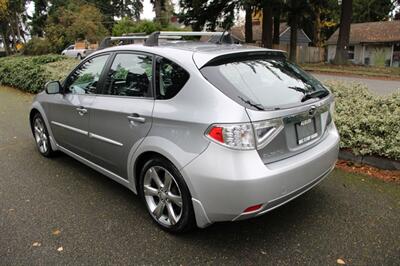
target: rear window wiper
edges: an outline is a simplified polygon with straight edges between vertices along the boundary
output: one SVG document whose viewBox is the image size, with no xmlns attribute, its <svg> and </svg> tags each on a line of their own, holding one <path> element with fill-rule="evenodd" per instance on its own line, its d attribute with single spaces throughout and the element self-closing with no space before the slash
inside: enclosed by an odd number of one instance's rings
<svg viewBox="0 0 400 266">
<path fill-rule="evenodd" d="M 319 90 L 309 93 L 306 94 L 302 97 L 301 102 L 304 102 L 310 99 L 314 98 L 318 98 L 320 99 L 328 95 L 329 93 L 328 91 L 324 90 Z"/>
<path fill-rule="evenodd" d="M 253 107 L 254 107 L 259 110 L 265 110 L 263 106 L 261 104 L 257 104 L 250 101 L 251 100 L 246 100 L 239 96 L 237 97 L 242 100 L 245 103 Z"/>
</svg>

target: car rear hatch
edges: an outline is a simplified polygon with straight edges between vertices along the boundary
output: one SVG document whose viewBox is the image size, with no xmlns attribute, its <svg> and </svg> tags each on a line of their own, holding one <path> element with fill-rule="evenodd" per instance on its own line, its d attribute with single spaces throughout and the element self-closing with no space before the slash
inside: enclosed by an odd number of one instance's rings
<svg viewBox="0 0 400 266">
<path fill-rule="evenodd" d="M 233 53 L 217 56 L 205 64 L 200 70 L 204 77 L 217 88 L 233 100 L 244 106 L 253 126 L 257 151 L 265 164 L 284 159 L 302 152 L 318 144 L 324 138 L 327 127 L 332 121 L 331 109 L 333 108 L 333 95 L 321 83 L 292 63 L 288 61 L 282 52 L 260 49 L 260 51 L 251 51 Z"/>
</svg>

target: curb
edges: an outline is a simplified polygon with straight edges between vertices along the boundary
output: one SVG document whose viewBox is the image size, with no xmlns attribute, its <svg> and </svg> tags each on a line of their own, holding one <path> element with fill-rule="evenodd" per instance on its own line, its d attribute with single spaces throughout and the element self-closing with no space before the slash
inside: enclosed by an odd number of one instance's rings
<svg viewBox="0 0 400 266">
<path fill-rule="evenodd" d="M 400 161 L 393 160 L 382 157 L 372 156 L 362 156 L 354 155 L 351 151 L 345 150 L 340 150 L 339 153 L 339 159 L 350 161 L 361 164 L 367 164 L 374 167 L 386 170 L 400 170 Z"/>
</svg>

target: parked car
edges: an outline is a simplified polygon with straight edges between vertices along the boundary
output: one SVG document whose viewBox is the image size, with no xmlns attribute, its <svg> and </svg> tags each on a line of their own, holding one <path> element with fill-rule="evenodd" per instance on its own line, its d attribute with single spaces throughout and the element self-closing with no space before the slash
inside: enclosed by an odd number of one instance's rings
<svg viewBox="0 0 400 266">
<path fill-rule="evenodd" d="M 30 124 L 39 152 L 47 158 L 57 151 L 62 151 L 130 189 L 143 200 L 152 219 L 165 230 L 180 233 L 196 226 L 203 228 L 215 222 L 243 220 L 261 215 L 297 197 L 321 182 L 334 167 L 338 153 L 339 136 L 333 120 L 334 100 L 332 93 L 319 82 L 295 64 L 287 60 L 284 52 L 268 49 L 230 44 L 187 42 L 167 42 L 159 44 L 149 37 L 145 43 L 108 48 L 98 51 L 82 61 L 68 76 L 63 83 L 56 81 L 47 83 L 45 90 L 34 99 L 30 113 Z"/>
<path fill-rule="evenodd" d="M 66 56 L 76 58 L 80 60 L 81 60 L 87 56 L 95 51 L 96 50 L 88 49 L 75 49 L 75 45 L 71 45 L 67 47 L 67 48 L 63 50 L 61 54 Z"/>
</svg>

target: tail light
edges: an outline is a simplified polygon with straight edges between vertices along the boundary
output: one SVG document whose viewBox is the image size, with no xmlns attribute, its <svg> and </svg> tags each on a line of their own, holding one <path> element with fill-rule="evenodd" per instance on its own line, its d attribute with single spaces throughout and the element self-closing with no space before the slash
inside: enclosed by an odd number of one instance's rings
<svg viewBox="0 0 400 266">
<path fill-rule="evenodd" d="M 275 138 L 275 137 L 284 127 L 282 119 L 275 119 L 273 120 L 267 120 L 253 123 L 254 128 L 255 132 L 257 149 L 261 149 L 265 147 L 268 143 Z"/>
<path fill-rule="evenodd" d="M 255 145 L 253 129 L 251 123 L 244 123 L 242 124 L 215 124 L 210 127 L 206 133 L 207 137 L 220 144 L 227 147 L 240 150 L 250 150 L 255 148 Z"/>
<path fill-rule="evenodd" d="M 330 104 L 329 109 L 329 110 L 326 126 L 328 126 L 333 122 L 335 114 L 335 103 L 334 101 Z"/>
<path fill-rule="evenodd" d="M 283 123 L 281 119 L 277 119 L 273 120 L 269 120 L 252 123 L 228 124 L 215 124 L 211 126 L 206 132 L 206 136 L 212 140 L 224 146 L 234 149 L 241 150 L 245 150 L 260 149 L 266 146 L 283 128 Z"/>
</svg>

